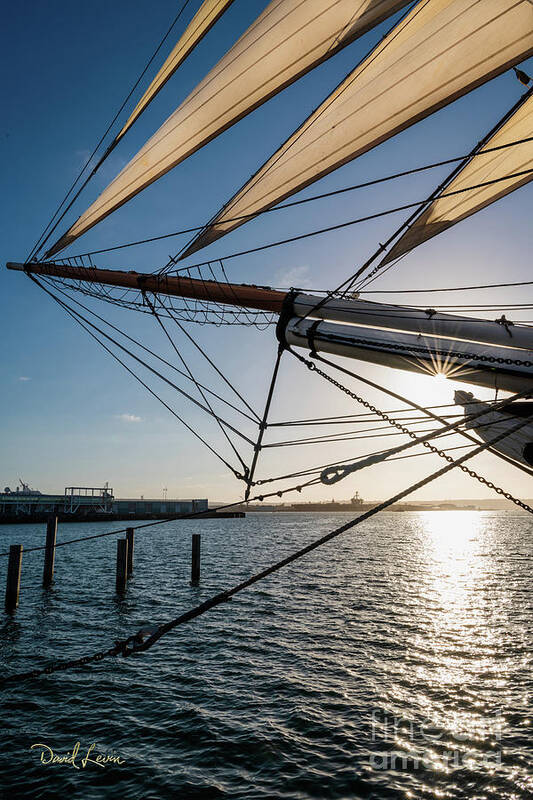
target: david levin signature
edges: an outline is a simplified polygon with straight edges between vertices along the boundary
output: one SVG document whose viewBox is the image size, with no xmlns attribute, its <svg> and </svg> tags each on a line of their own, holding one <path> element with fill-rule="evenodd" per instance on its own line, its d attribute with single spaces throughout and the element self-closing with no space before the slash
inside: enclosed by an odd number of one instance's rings
<svg viewBox="0 0 533 800">
<path fill-rule="evenodd" d="M 42 743 L 36 743 L 31 746 L 31 749 L 40 748 L 40 760 L 43 765 L 60 764 L 72 766 L 76 769 L 84 769 L 90 764 L 96 765 L 104 769 L 106 765 L 112 764 L 123 765 L 126 761 L 116 754 L 100 753 L 95 753 L 96 743 L 90 744 L 84 755 L 80 755 L 81 742 L 77 741 L 74 746 L 73 750 L 63 755 L 56 754 L 53 749 L 46 744 Z"/>
</svg>

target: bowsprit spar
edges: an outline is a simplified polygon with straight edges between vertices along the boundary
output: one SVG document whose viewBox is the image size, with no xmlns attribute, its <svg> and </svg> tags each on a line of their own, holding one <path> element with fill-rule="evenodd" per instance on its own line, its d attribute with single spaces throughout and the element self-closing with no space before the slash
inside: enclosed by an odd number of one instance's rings
<svg viewBox="0 0 533 800">
<path fill-rule="evenodd" d="M 533 365 L 533 327 L 508 320 L 503 312 L 498 319 L 452 314 L 433 308 L 372 302 L 360 297 L 362 290 L 421 244 L 530 182 L 533 177 L 533 88 L 524 62 L 533 55 L 533 3 L 529 0 L 320 0 L 272 0 L 248 29 L 81 216 L 56 239 L 56 232 L 94 173 L 234 0 L 204 0 L 127 119 L 114 118 L 120 129 L 108 143 L 104 136 L 97 147 L 106 147 L 95 167 L 88 161 L 24 263 L 9 262 L 7 267 L 25 272 L 209 449 L 244 485 L 245 500 L 254 486 L 272 483 L 269 497 L 321 483 L 329 485 L 370 464 L 432 452 L 454 464 L 450 450 L 480 451 L 479 443 L 521 471 L 533 473 Z M 170 261 L 147 272 L 99 267 L 92 260 L 106 249 L 72 256 L 61 252 L 134 196 L 289 85 L 390 17 L 394 24 L 386 34 L 236 194 L 206 224 L 177 233 L 195 235 Z M 283 203 L 304 188 L 511 68 L 526 89 L 503 116 L 467 154 L 327 193 Z M 289 290 L 230 282 L 224 265 L 228 258 L 325 233 L 403 210 L 408 211 L 405 221 L 341 285 L 327 291 Z M 370 215 L 190 266 L 179 263 L 260 215 L 448 164 L 453 169 L 427 198 Z M 263 412 L 258 414 L 191 333 L 193 324 L 254 326 L 269 332 L 276 323 L 278 353 Z M 356 414 L 272 423 L 269 416 L 281 358 L 286 352 L 365 409 Z M 464 383 L 496 391 L 494 401 L 480 401 L 468 390 L 456 392 L 456 405 L 427 408 L 350 370 L 350 359 L 426 375 L 442 374 Z M 407 442 L 360 456 L 256 479 L 259 457 L 268 447 L 325 446 L 358 439 L 376 440 L 388 435 L 403 435 Z M 88 306 L 94 300 L 151 315 L 176 359 L 174 364 Z M 138 374 L 139 368 L 211 418 L 223 437 L 223 451 L 192 426 Z M 179 335 L 193 345 L 223 382 L 227 396 L 200 381 L 174 339 Z M 352 388 L 357 382 L 381 391 L 403 406 L 394 412 L 382 412 Z M 325 434 L 267 442 L 267 431 L 312 425 Z M 443 447 L 440 439 L 458 434 L 463 442 L 458 447 Z M 106 248 L 112 250 L 167 237 L 163 236 Z M 469 475 L 487 482 L 471 469 Z M 171 28 L 188 5 L 186 1 Z"/>
</svg>

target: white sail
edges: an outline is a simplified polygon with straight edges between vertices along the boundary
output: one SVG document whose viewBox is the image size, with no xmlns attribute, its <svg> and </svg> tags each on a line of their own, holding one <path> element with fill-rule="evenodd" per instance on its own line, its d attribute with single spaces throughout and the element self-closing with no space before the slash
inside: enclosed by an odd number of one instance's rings
<svg viewBox="0 0 533 800">
<path fill-rule="evenodd" d="M 57 253 L 98 222 L 230 126 L 301 76 L 407 4 L 409 0 L 288 0 L 272 0 L 265 10 L 192 93 L 170 117 L 89 208 L 48 252 L 47 257 Z"/>
<path fill-rule="evenodd" d="M 116 138 L 116 141 L 120 140 L 156 95 L 222 15 L 235 0 L 204 0 L 200 8 L 141 98 Z"/>
<path fill-rule="evenodd" d="M 242 217 L 252 217 L 305 187 L 505 70 L 533 54 L 533 4 L 528 0 L 421 0 L 404 19 L 340 85 L 234 197 L 194 241 L 182 257 L 197 251 L 243 223 Z"/>
<path fill-rule="evenodd" d="M 385 265 L 408 252 L 420 244 L 533 180 L 533 141 L 527 141 L 520 144 L 475 157 L 466 166 L 443 190 L 443 194 L 448 196 L 437 197 L 398 240 L 380 264 Z M 533 137 L 533 94 L 485 145 L 480 152 Z M 457 194 L 472 185 L 480 188 Z M 507 180 L 503 180 L 510 175 L 517 175 Z M 530 174 L 519 174 L 531 170 Z"/>
</svg>

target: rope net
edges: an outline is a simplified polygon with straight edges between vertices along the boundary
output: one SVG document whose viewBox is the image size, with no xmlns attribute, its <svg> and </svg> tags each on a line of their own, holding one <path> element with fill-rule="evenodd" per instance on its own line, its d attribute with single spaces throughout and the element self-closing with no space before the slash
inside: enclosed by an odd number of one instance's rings
<svg viewBox="0 0 533 800">
<path fill-rule="evenodd" d="M 276 324 L 277 316 L 269 312 L 243 309 L 213 301 L 169 297 L 165 296 L 164 300 L 155 294 L 153 304 L 161 317 L 198 325 L 254 327 L 259 330 L 264 330 Z M 88 281 L 50 277 L 46 279 L 55 287 L 67 291 L 73 291 L 119 307 L 151 315 L 153 311 L 140 290 L 109 286 L 93 280 Z M 196 280 L 214 282 L 220 286 L 231 285 L 224 268 L 220 262 L 197 266 L 182 270 L 181 274 Z M 59 264 L 82 267 L 90 269 L 95 267 L 89 255 L 57 260 Z"/>
</svg>

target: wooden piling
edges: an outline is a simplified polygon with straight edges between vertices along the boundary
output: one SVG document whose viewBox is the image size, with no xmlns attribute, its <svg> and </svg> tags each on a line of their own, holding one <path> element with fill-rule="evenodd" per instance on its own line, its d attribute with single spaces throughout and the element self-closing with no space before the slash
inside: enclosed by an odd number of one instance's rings
<svg viewBox="0 0 533 800">
<path fill-rule="evenodd" d="M 20 586 L 21 566 L 23 546 L 19 544 L 15 545 L 10 545 L 9 553 L 5 602 L 5 608 L 7 612 L 13 611 L 18 607 Z"/>
<path fill-rule="evenodd" d="M 58 520 L 57 515 L 51 515 L 48 520 L 47 525 L 44 562 L 43 579 L 43 587 L 46 588 L 50 587 L 53 581 L 56 538 Z"/>
<path fill-rule="evenodd" d="M 192 534 L 192 550 L 191 573 L 191 585 L 198 585 L 200 580 L 200 556 L 201 534 Z"/>
<path fill-rule="evenodd" d="M 124 591 L 126 586 L 127 574 L 128 548 L 128 543 L 127 539 L 117 539 L 116 582 L 116 591 L 120 593 Z"/>
<path fill-rule="evenodd" d="M 129 578 L 133 571 L 134 542 L 134 529 L 129 527 L 126 531 L 127 549 L 127 577 Z"/>
</svg>

